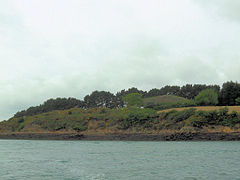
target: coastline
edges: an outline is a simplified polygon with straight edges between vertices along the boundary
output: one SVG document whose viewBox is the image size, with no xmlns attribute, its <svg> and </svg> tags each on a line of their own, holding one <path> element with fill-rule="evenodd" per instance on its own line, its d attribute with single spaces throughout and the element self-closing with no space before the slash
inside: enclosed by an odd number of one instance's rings
<svg viewBox="0 0 240 180">
<path fill-rule="evenodd" d="M 82 140 L 95 141 L 93 140 L 100 141 L 110 140 L 119 141 L 240 141 L 240 132 L 235 132 L 237 133 L 185 133 L 163 134 L 145 134 L 141 133 L 121 134 L 117 133 L 107 134 L 92 134 L 70 133 L 0 133 L 0 140 L 4 139 L 21 140 Z"/>
</svg>

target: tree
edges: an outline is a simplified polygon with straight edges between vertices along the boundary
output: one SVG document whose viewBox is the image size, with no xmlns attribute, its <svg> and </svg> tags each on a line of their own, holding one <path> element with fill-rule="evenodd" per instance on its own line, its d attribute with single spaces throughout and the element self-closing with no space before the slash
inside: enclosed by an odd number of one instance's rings
<svg viewBox="0 0 240 180">
<path fill-rule="evenodd" d="M 240 97 L 237 97 L 239 98 L 235 98 L 237 99 L 235 100 L 237 105 L 240 105 Z"/>
<path fill-rule="evenodd" d="M 191 99 L 192 97 L 191 93 L 192 95 L 192 91 L 193 89 L 191 84 L 187 84 L 183 86 L 182 86 L 178 95 L 185 98 Z"/>
<path fill-rule="evenodd" d="M 142 96 L 140 93 L 132 93 L 128 94 L 123 97 L 123 101 L 128 105 L 126 106 L 135 106 L 139 107 L 143 105 L 143 101 Z"/>
<path fill-rule="evenodd" d="M 114 103 L 115 97 L 112 93 L 104 91 L 95 91 L 91 93 L 91 94 L 84 97 L 84 101 L 87 107 L 87 108 L 98 107 L 105 107 L 112 108 L 114 107 Z"/>
<path fill-rule="evenodd" d="M 182 86 L 180 90 L 176 95 L 186 98 L 190 99 L 194 99 L 194 97 L 198 95 L 202 90 L 209 89 L 214 89 L 217 94 L 219 94 L 220 88 L 220 86 L 216 85 L 211 85 L 201 84 L 197 84 L 191 85 L 193 84 L 189 84 Z"/>
<path fill-rule="evenodd" d="M 146 97 L 144 96 L 148 93 L 146 91 L 138 90 L 137 88 L 133 87 L 131 88 L 130 88 L 127 90 L 123 89 L 125 90 L 121 90 L 121 91 L 116 93 L 115 102 L 114 100 L 115 106 L 116 107 L 122 107 L 124 106 L 123 97 L 127 95 L 128 94 L 134 93 L 138 93 L 142 95 L 142 97 Z"/>
<path fill-rule="evenodd" d="M 214 105 L 218 104 L 218 95 L 214 89 L 206 89 L 204 90 L 203 90 L 195 97 L 195 101 L 197 105 Z"/>
<path fill-rule="evenodd" d="M 52 99 L 53 98 L 49 99 L 42 104 L 38 105 L 40 106 L 30 107 L 26 110 L 21 111 L 16 113 L 14 116 L 14 117 L 18 117 L 29 116 L 38 114 L 55 110 L 61 110 L 68 109 L 76 107 L 81 108 L 85 107 L 85 106 L 84 102 L 75 98 L 60 98 Z"/>
<path fill-rule="evenodd" d="M 180 87 L 178 86 L 171 86 L 168 85 L 164 86 L 164 87 L 160 89 L 161 93 L 161 95 L 177 95 L 179 93 L 180 89 Z"/>
<path fill-rule="evenodd" d="M 145 96 L 146 97 L 152 97 L 161 95 L 161 90 L 156 88 L 152 88 L 154 89 L 149 90 Z"/>
<path fill-rule="evenodd" d="M 230 81 L 231 82 L 227 82 L 223 84 L 220 94 L 219 101 L 221 105 L 235 105 L 236 103 L 236 98 L 240 97 L 240 85 L 239 83 Z"/>
</svg>

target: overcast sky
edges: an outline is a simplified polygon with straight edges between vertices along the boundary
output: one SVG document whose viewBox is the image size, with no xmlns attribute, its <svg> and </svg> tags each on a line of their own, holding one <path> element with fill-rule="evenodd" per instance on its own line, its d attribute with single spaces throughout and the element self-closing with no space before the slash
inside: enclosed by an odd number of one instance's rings
<svg viewBox="0 0 240 180">
<path fill-rule="evenodd" d="M 78 0 L 0 0 L 0 85 L 0 120 L 8 119 L 17 111 L 40 104 L 49 98 L 64 97 L 75 97 L 81 99 L 94 90 L 105 90 L 114 92 L 131 87 L 147 90 L 154 88 L 159 88 L 166 85 L 183 85 L 188 83 L 221 84 L 229 80 L 238 81 L 240 76 L 240 0 L 213 0 L 209 1 L 199 0 Z"/>
</svg>

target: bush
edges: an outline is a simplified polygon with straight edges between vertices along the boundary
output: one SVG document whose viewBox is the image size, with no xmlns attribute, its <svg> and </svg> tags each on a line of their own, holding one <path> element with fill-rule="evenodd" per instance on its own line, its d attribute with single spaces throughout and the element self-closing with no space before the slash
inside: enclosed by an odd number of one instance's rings
<svg viewBox="0 0 240 180">
<path fill-rule="evenodd" d="M 221 124 L 225 126 L 233 126 L 237 124 L 238 123 L 240 123 L 240 117 L 237 112 L 235 112 L 233 111 L 232 113 L 224 115 L 221 120 Z"/>
<path fill-rule="evenodd" d="M 21 116 L 18 120 L 18 123 L 23 123 L 24 122 L 24 118 L 22 117 Z"/>
<path fill-rule="evenodd" d="M 198 111 L 190 118 L 191 124 L 194 127 L 200 127 L 210 125 L 218 125 L 229 126 L 233 126 L 240 122 L 240 115 L 236 112 L 228 113 L 228 107 L 227 109 L 226 107 L 221 109 L 218 111 Z"/>
<path fill-rule="evenodd" d="M 125 95 L 122 99 L 127 105 L 128 107 L 133 106 L 139 107 L 143 105 L 143 101 L 142 96 L 140 93 L 132 93 Z"/>
<path fill-rule="evenodd" d="M 77 125 L 73 127 L 73 131 L 74 130 L 78 132 L 83 131 L 87 129 L 88 128 L 80 125 Z"/>
<path fill-rule="evenodd" d="M 194 115 L 192 116 L 188 119 L 190 121 L 190 125 L 194 127 L 201 128 L 205 123 L 202 118 L 203 117 L 199 116 Z"/>
<path fill-rule="evenodd" d="M 170 111 L 166 118 L 169 121 L 173 123 L 175 123 L 186 120 L 187 119 L 191 116 L 195 114 L 195 109 L 191 108 L 192 109 L 188 109 L 181 111 Z"/>
<path fill-rule="evenodd" d="M 218 112 L 215 110 L 211 111 L 206 111 L 203 113 L 202 114 L 201 118 L 202 117 L 204 123 L 207 124 L 211 125 L 218 124 L 219 124 L 219 120 L 220 121 Z"/>
<path fill-rule="evenodd" d="M 240 105 L 240 97 L 239 97 L 237 99 L 236 97 L 235 103 L 236 101 L 236 105 Z"/>
<path fill-rule="evenodd" d="M 144 109 L 140 108 L 133 107 L 129 108 L 124 117 L 122 121 L 122 125 L 124 129 L 126 129 L 130 127 L 134 126 L 138 124 L 138 125 L 142 125 L 146 123 L 152 122 L 154 119 L 158 117 L 158 115 L 155 110 L 151 109 L 143 108 Z"/>
<path fill-rule="evenodd" d="M 218 104 L 218 95 L 215 91 L 214 89 L 206 89 L 204 90 L 203 90 L 194 98 L 197 105 L 214 105 Z"/>
<path fill-rule="evenodd" d="M 100 114 L 104 114 L 108 111 L 104 108 L 100 110 Z"/>
<path fill-rule="evenodd" d="M 24 127 L 24 123 L 21 123 L 18 128 L 18 131 L 22 130 Z"/>
</svg>

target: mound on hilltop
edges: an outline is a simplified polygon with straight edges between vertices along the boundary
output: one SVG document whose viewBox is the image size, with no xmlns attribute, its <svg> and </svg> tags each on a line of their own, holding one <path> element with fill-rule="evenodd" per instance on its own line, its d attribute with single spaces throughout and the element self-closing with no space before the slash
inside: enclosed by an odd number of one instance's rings
<svg viewBox="0 0 240 180">
<path fill-rule="evenodd" d="M 195 102 L 192 100 L 191 100 L 181 97 L 173 95 L 164 95 L 162 96 L 157 96 L 148 98 L 144 98 L 144 107 L 149 108 L 151 108 L 157 110 L 162 110 L 171 108 L 188 107 L 196 106 Z"/>
<path fill-rule="evenodd" d="M 185 101 L 188 101 L 188 99 L 181 97 L 173 95 L 161 95 L 163 96 L 158 96 L 146 98 L 144 98 L 144 104 L 147 105 L 149 103 L 157 104 L 160 103 L 173 103 Z"/>
<path fill-rule="evenodd" d="M 234 111 L 238 113 L 240 113 L 240 106 L 197 106 L 195 107 L 190 107 L 176 108 L 172 108 L 164 110 L 159 111 L 158 113 L 165 112 L 169 112 L 173 110 L 180 111 L 181 111 L 193 108 L 197 110 L 198 111 L 219 111 L 219 110 L 224 108 L 228 108 L 229 112 L 234 112 Z"/>
</svg>

